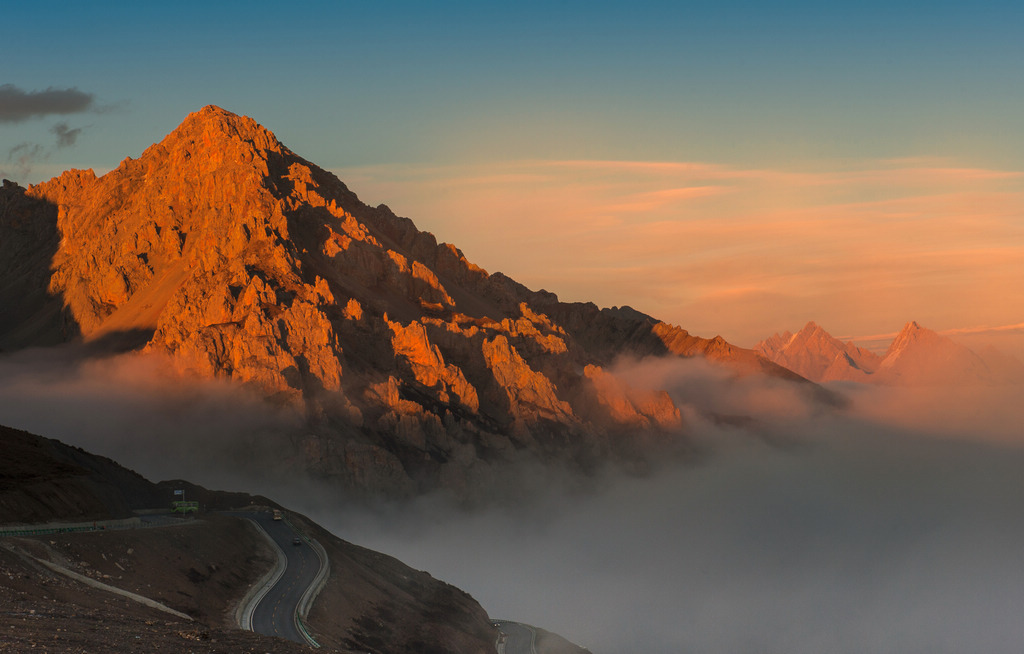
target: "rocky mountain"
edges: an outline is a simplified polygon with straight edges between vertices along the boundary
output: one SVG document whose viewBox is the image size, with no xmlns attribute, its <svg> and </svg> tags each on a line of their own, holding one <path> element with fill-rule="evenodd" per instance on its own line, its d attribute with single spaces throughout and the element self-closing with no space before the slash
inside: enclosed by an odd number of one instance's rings
<svg viewBox="0 0 1024 654">
<path fill-rule="evenodd" d="M 881 358 L 869 351 L 859 347 L 850 342 L 845 343 L 833 337 L 811 320 L 796 335 L 789 332 L 777 334 L 757 344 L 754 350 L 767 358 L 809 379 L 820 382 L 835 381 L 865 381 L 879 366 Z"/>
<path fill-rule="evenodd" d="M 755 350 L 775 362 L 817 382 L 846 381 L 906 386 L 1017 383 L 1024 381 L 1024 365 L 1007 355 L 991 350 L 980 355 L 952 339 L 912 322 L 906 324 L 893 341 L 884 356 L 880 357 L 849 342 L 843 344 L 811 321 L 797 334 L 777 334 L 756 345 Z"/>
<path fill-rule="evenodd" d="M 997 381 L 991 370 L 979 356 L 966 347 L 929 329 L 922 327 L 915 321 L 905 325 L 891 344 L 877 370 L 878 381 L 882 383 L 904 385 L 926 385 L 980 383 Z"/>
<path fill-rule="evenodd" d="M 0 349 L 79 341 L 101 348 L 165 356 L 183 373 L 233 379 L 304 411 L 309 421 L 303 433 L 290 435 L 310 471 L 360 493 L 406 495 L 441 486 L 467 496 L 490 478 L 496 466 L 528 456 L 584 469 L 606 459 L 633 459 L 656 444 L 678 446 L 683 426 L 678 408 L 666 393 L 632 388 L 610 371 L 620 356 L 701 356 L 745 374 L 756 372 L 805 381 L 756 353 L 715 338 L 705 339 L 626 307 L 599 310 L 594 304 L 560 302 L 553 293 L 531 290 L 500 273 L 490 274 L 467 260 L 456 246 L 441 242 L 383 206 L 367 207 L 337 178 L 292 152 L 253 120 L 210 106 L 192 114 L 164 140 L 100 178 L 90 170 L 73 170 L 26 190 L 6 182 L 0 194 Z"/>
</svg>

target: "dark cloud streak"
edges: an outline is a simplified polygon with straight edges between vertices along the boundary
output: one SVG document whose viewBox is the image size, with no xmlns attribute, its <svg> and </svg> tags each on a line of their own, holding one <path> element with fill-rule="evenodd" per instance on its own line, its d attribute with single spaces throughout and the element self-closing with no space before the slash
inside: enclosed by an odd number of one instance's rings
<svg viewBox="0 0 1024 654">
<path fill-rule="evenodd" d="M 82 128 L 71 128 L 64 122 L 59 122 L 50 129 L 50 132 L 56 135 L 57 141 L 56 145 L 59 148 L 69 147 L 74 145 L 78 137 L 82 131 Z"/>
<path fill-rule="evenodd" d="M 7 122 L 14 123 L 49 115 L 66 115 L 86 112 L 94 108 L 95 99 L 94 94 L 81 91 L 76 88 L 61 89 L 50 87 L 42 91 L 25 91 L 11 84 L 2 84 L 0 88 L 0 123 Z"/>
</svg>

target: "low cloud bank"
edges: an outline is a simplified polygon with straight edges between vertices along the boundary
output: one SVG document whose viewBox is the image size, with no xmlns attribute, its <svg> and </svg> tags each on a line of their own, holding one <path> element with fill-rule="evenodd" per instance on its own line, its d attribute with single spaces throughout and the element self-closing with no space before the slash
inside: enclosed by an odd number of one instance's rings
<svg viewBox="0 0 1024 654">
<path fill-rule="evenodd" d="M 703 455 L 685 465 L 664 464 L 642 479 L 607 471 L 583 492 L 572 479 L 526 470 L 514 483 L 531 488 L 527 501 L 467 512 L 436 496 L 405 504 L 355 509 L 314 481 L 294 478 L 286 483 L 252 461 L 282 460 L 297 454 L 287 435 L 300 428 L 297 418 L 225 383 L 182 381 L 159 358 L 132 356 L 86 359 L 56 350 L 18 353 L 0 359 L 0 421 L 106 454 L 152 478 L 185 477 L 213 487 L 265 493 L 307 513 L 343 538 L 393 555 L 471 593 L 494 616 L 536 624 L 601 653 L 758 652 L 795 654 L 829 652 L 1020 652 L 1024 636 L 1016 611 L 1024 599 L 1024 451 L 1015 432 L 1024 415 L 1016 388 L 909 390 L 839 387 L 851 400 L 844 409 L 820 404 L 811 388 L 756 377 L 736 378 L 701 361 L 655 360 L 622 363 L 616 370 L 636 386 L 666 388 L 683 410 L 687 431 Z"/>
<path fill-rule="evenodd" d="M 710 454 L 696 464 L 663 468 L 648 478 L 611 478 L 594 494 L 569 496 L 555 492 L 533 505 L 474 513 L 447 510 L 428 500 L 383 512 L 315 513 L 340 536 L 391 554 L 471 592 L 494 617 L 516 619 L 555 631 L 599 653 L 766 652 L 818 654 L 822 652 L 1018 652 L 1024 644 L 1024 630 L 1014 612 L 1024 598 L 1024 450 L 1008 438 L 1024 416 L 1020 407 L 1007 402 L 1011 389 L 994 389 L 980 421 L 969 421 L 982 394 L 966 396 L 947 389 L 904 391 L 864 388 L 845 411 L 822 407 L 797 386 L 756 378 L 736 379 L 700 362 L 644 361 L 619 368 L 634 383 L 661 384 L 684 408 L 691 433 Z M 961 422 L 938 425 L 928 412 L 941 404 Z M 745 408 L 750 421 L 721 420 Z"/>
<path fill-rule="evenodd" d="M 274 460 L 286 465 L 299 455 L 287 438 L 301 425 L 299 418 L 288 410 L 270 405 L 256 395 L 224 381 L 185 379 L 174 373 L 170 362 L 158 356 L 133 354 L 89 359 L 73 346 L 45 350 L 29 350 L 0 358 L 0 423 L 60 440 L 111 458 L 153 480 L 181 478 L 222 490 L 253 490 L 282 474 L 258 466 Z"/>
<path fill-rule="evenodd" d="M 1024 633 L 1014 612 L 1024 598 L 1024 560 L 1019 547 L 1024 531 L 1020 452 L 979 451 L 946 443 L 846 443 L 796 453 L 755 446 L 694 468 L 669 470 L 649 479 L 621 481 L 599 495 L 524 510 L 439 517 L 436 509 L 388 516 L 318 516 L 343 537 L 391 554 L 471 592 L 493 616 L 516 619 L 550 629 L 598 652 L 915 652 L 1019 652 Z"/>
</svg>

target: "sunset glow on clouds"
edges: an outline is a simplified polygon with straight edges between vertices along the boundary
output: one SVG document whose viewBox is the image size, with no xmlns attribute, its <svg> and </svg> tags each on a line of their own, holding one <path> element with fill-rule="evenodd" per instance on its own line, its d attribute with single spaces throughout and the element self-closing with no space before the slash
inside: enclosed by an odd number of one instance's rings
<svg viewBox="0 0 1024 654">
<path fill-rule="evenodd" d="M 499 3 L 205 1 L 72 3 L 38 0 L 4 5 L 4 77 L 0 78 L 0 176 L 28 186 L 77 167 L 106 172 L 158 142 L 192 112 L 212 103 L 263 124 L 296 154 L 335 173 L 367 204 L 384 203 L 483 267 L 570 301 L 629 306 L 700 335 L 746 346 L 813 320 L 835 336 L 881 351 L 909 320 L 958 339 L 980 353 L 987 344 L 1024 357 L 1024 1 L 690 2 L 583 0 Z M 160 361 L 120 357 L 83 362 L 31 351 L 0 356 L 0 421 L 94 449 L 157 479 L 186 478 L 210 487 L 262 493 L 320 520 L 340 536 L 396 556 L 470 592 L 491 613 L 558 632 L 600 652 L 974 652 L 1015 654 L 1024 650 L 1019 608 L 1024 601 L 1024 458 L 1020 385 L 839 388 L 852 404 L 837 412 L 778 379 L 734 378 L 698 358 L 616 362 L 614 370 L 636 388 L 665 390 L 681 410 L 687 439 L 709 455 L 641 477 L 612 475 L 591 495 L 547 472 L 512 481 L 541 501 L 473 515 L 447 511 L 440 496 L 397 512 L 381 504 L 362 517 L 338 511 L 348 498 L 297 475 L 278 488 L 257 452 L 272 452 L 274 461 L 295 461 L 293 434 L 325 435 L 334 428 L 323 414 L 311 425 L 277 405 L 266 406 L 225 383 L 169 379 Z"/>
<path fill-rule="evenodd" d="M 624 3 L 571 1 L 556 3 L 311 3 L 291 12 L 272 2 L 184 4 L 171 13 L 160 5 L 54 5 L 22 3 L 9 9 L 8 49 L 17 55 L 3 83 L 22 100 L 54 92 L 90 100 L 90 113 L 48 114 L 0 125 L 0 174 L 24 184 L 43 180 L 73 166 L 108 171 L 163 137 L 189 113 L 211 103 L 257 119 L 302 157 L 333 170 L 369 203 L 382 202 L 465 251 L 472 261 L 568 299 L 632 306 L 706 336 L 717 334 L 744 345 L 813 319 L 838 336 L 890 334 L 911 319 L 938 330 L 999 327 L 1023 321 L 1024 89 L 1018 69 L 1024 53 L 1022 3 L 900 3 Z M 72 147 L 56 147 L 57 119 L 78 136 Z"/>
<path fill-rule="evenodd" d="M 454 241 L 470 258 L 492 272 L 499 270 L 535 288 L 547 288 L 566 300 L 593 301 L 603 306 L 627 304 L 704 336 L 718 334 L 748 347 L 775 330 L 795 330 L 813 318 L 837 335 L 856 337 L 895 331 L 907 321 L 916 320 L 937 329 L 1019 324 L 1024 308 L 1024 172 L 959 167 L 944 161 L 903 160 L 851 163 L 810 172 L 739 168 L 700 163 L 606 161 L 529 161 L 427 168 L 384 166 L 335 170 L 366 202 L 384 202 L 445 241 Z"/>
</svg>

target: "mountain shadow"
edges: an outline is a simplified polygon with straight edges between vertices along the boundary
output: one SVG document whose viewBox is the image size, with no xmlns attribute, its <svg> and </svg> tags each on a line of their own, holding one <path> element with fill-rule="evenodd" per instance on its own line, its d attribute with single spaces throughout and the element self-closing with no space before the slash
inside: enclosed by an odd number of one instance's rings
<svg viewBox="0 0 1024 654">
<path fill-rule="evenodd" d="M 54 257 L 59 249 L 60 237 L 57 226 L 58 207 L 48 200 L 27 195 L 24 187 L 5 179 L 0 190 L 0 307 L 0 352 L 19 349 L 30 345 L 46 346 L 69 341 L 81 334 L 74 317 L 66 310 L 61 293 L 51 293 L 49 289 Z"/>
</svg>

